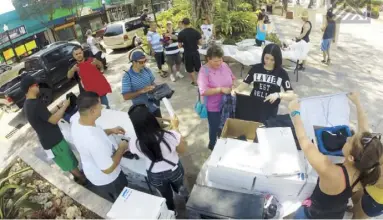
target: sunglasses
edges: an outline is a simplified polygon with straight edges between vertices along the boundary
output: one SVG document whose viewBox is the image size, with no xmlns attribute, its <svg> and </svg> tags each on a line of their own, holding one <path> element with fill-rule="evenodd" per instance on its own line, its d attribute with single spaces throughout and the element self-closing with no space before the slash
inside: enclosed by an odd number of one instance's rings
<svg viewBox="0 0 383 220">
<path fill-rule="evenodd" d="M 379 133 L 373 133 L 372 132 L 371 137 L 365 137 L 361 139 L 362 144 L 364 148 L 368 147 L 371 142 L 375 139 L 378 139 L 380 142 L 381 138 L 381 135 L 383 134 Z"/>
<path fill-rule="evenodd" d="M 142 61 L 137 61 L 140 65 L 141 63 L 141 65 L 146 63 L 147 61 L 147 59 L 146 59 Z"/>
</svg>

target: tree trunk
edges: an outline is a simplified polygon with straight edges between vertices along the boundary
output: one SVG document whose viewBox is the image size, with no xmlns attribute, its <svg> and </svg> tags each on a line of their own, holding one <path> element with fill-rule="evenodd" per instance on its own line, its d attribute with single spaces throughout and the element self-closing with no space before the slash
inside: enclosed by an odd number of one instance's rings
<svg viewBox="0 0 383 220">
<path fill-rule="evenodd" d="M 282 0 L 283 8 L 282 13 L 282 17 L 284 15 L 284 11 L 287 15 L 288 5 L 288 0 Z"/>
<path fill-rule="evenodd" d="M 231 11 L 236 9 L 235 4 L 235 0 L 228 0 L 228 10 Z"/>
<path fill-rule="evenodd" d="M 213 23 L 214 13 L 214 1 L 212 0 L 190 0 L 192 11 L 192 19 L 195 23 L 196 22 L 205 16 L 208 16 L 211 22 L 212 23 Z"/>
</svg>

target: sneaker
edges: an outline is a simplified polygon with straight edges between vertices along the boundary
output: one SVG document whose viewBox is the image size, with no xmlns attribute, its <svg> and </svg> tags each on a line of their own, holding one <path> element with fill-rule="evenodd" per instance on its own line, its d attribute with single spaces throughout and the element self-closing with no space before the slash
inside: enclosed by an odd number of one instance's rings
<svg viewBox="0 0 383 220">
<path fill-rule="evenodd" d="M 198 86 L 198 84 L 194 82 L 191 82 L 191 86 L 192 85 L 196 87 Z"/>
<path fill-rule="evenodd" d="M 327 65 L 330 65 L 331 63 L 331 59 L 328 59 L 327 61 Z"/>
<path fill-rule="evenodd" d="M 184 75 L 179 72 L 178 73 L 177 71 L 176 76 L 181 79 L 184 78 Z"/>
<path fill-rule="evenodd" d="M 176 80 L 174 74 L 171 74 L 170 76 L 170 80 L 173 82 L 177 81 Z"/>
<path fill-rule="evenodd" d="M 325 60 L 320 61 L 324 64 L 326 64 L 328 62 Z"/>
</svg>

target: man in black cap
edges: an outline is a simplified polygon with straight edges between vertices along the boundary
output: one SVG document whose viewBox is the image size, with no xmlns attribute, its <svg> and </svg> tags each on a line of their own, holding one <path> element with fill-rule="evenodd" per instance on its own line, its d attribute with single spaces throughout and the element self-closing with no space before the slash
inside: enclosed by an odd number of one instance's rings
<svg viewBox="0 0 383 220">
<path fill-rule="evenodd" d="M 64 138 L 58 125 L 57 125 L 59 121 L 63 116 L 67 107 L 69 106 L 70 102 L 69 100 L 64 100 L 61 104 L 57 106 L 57 111 L 52 114 L 44 104 L 38 99 L 39 91 L 39 86 L 37 80 L 31 76 L 27 75 L 22 78 L 20 85 L 21 90 L 26 94 L 26 98 L 23 109 L 28 121 L 37 134 L 41 144 L 47 154 L 48 157 L 52 158 L 59 167 L 64 171 L 69 171 L 74 176 L 76 183 L 85 184 L 86 179 L 78 168 L 78 161 Z"/>
<path fill-rule="evenodd" d="M 179 34 L 178 37 L 179 47 L 183 47 L 184 49 L 184 62 L 186 71 L 189 73 L 192 79 L 192 85 L 197 86 L 195 72 L 199 72 L 201 65 L 200 56 L 198 50 L 198 45 L 202 45 L 202 37 L 200 33 L 198 31 L 191 27 L 191 23 L 189 18 L 184 18 L 182 21 L 184 28 Z"/>
</svg>

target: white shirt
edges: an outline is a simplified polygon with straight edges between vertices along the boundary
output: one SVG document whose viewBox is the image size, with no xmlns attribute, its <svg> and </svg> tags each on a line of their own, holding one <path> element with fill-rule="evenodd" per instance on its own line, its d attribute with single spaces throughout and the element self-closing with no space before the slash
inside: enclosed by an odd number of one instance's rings
<svg viewBox="0 0 383 220">
<path fill-rule="evenodd" d="M 161 151 L 164 159 L 168 160 L 176 164 L 180 161 L 179 160 L 178 153 L 176 152 L 176 148 L 180 143 L 181 139 L 181 135 L 177 132 L 173 131 L 169 131 L 171 132 L 171 134 L 167 133 L 164 134 L 164 138 L 168 144 L 171 149 L 171 151 L 170 152 L 166 144 L 162 142 L 160 145 Z M 131 152 L 145 159 L 146 163 L 146 168 L 148 171 L 152 162 L 149 158 L 144 155 L 137 145 L 137 140 L 136 138 L 132 138 L 129 142 L 129 148 Z M 162 172 L 164 171 L 171 170 L 174 166 L 164 161 L 160 161 L 160 162 L 155 163 L 153 167 L 151 172 L 154 173 Z"/>
<path fill-rule="evenodd" d="M 202 31 L 206 41 L 209 41 L 213 34 L 213 24 L 203 24 L 202 23 L 201 28 Z"/>
<path fill-rule="evenodd" d="M 96 39 L 95 41 L 94 37 L 90 36 L 88 36 L 87 40 L 87 44 L 88 44 L 93 54 L 94 55 L 95 55 L 100 51 L 96 46 Z"/>
<path fill-rule="evenodd" d="M 84 173 L 87 179 L 94 185 L 99 186 L 106 185 L 116 180 L 121 171 L 120 165 L 110 174 L 106 174 L 101 171 L 110 168 L 113 164 L 112 158 L 114 151 L 115 147 L 102 128 L 97 126 L 96 127 L 80 125 L 78 120 L 72 120 L 71 123 L 71 131 L 73 142 L 79 152 Z"/>
</svg>

